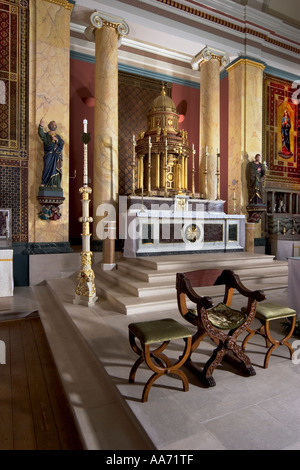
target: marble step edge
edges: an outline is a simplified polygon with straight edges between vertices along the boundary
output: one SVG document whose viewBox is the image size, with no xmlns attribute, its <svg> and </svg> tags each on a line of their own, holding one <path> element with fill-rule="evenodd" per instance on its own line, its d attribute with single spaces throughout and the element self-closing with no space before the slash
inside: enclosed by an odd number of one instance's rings
<svg viewBox="0 0 300 470">
<path fill-rule="evenodd" d="M 175 279 L 177 271 L 168 271 L 147 269 L 146 267 L 142 266 L 128 265 L 128 263 L 121 263 L 123 262 L 117 264 L 117 270 L 124 275 L 129 275 L 134 278 L 138 280 L 145 281 L 150 283 L 159 281 L 170 280 Z M 279 274 L 288 274 L 288 268 L 287 264 L 272 265 L 268 264 L 259 267 L 260 274 L 271 275 L 272 272 L 275 271 Z M 257 266 L 250 266 L 246 268 L 242 267 L 236 266 L 234 270 L 239 276 L 247 276 L 247 279 L 253 272 L 257 273 Z"/>
<path fill-rule="evenodd" d="M 138 442 L 141 449 L 153 449 L 153 445 L 126 403 L 122 398 L 117 388 L 111 380 L 100 360 L 95 354 L 81 332 L 77 328 L 64 306 L 62 300 L 53 285 L 57 279 L 53 279 L 40 286 L 34 286 L 35 292 L 39 305 L 39 313 L 55 362 L 68 399 L 86 450 L 100 450 L 107 449 L 122 448 L 122 433 L 130 433 L 132 450 L 135 450 Z M 92 417 L 96 410 L 112 406 L 118 410 L 119 421 L 111 420 L 106 424 L 107 430 L 105 437 L 103 432 L 96 424 Z M 88 383 L 87 388 L 83 386 L 82 376 L 83 370 L 85 379 Z M 84 406 L 90 403 L 92 389 L 94 392 L 92 405 Z M 60 284 L 70 279 L 66 278 L 63 280 L 59 279 Z M 81 401 L 74 400 L 75 395 L 79 396 Z M 47 298 L 51 298 L 51 302 L 47 302 Z M 52 311 L 55 305 L 55 312 Z"/>
<path fill-rule="evenodd" d="M 124 258 L 119 260 L 120 263 L 124 260 L 129 263 L 132 264 L 145 266 L 157 270 L 183 270 L 186 265 L 189 269 L 192 264 L 194 269 L 197 269 L 193 266 L 198 264 L 208 269 L 212 264 L 215 267 L 227 265 L 234 266 L 241 263 L 253 264 L 258 265 L 268 263 L 273 263 L 274 259 L 274 255 L 254 255 L 249 253 L 241 252 L 241 254 L 236 253 L 228 255 L 229 253 L 218 253 L 216 257 L 214 253 L 195 255 L 187 255 L 185 256 L 181 255 L 176 257 L 172 256 L 154 256 L 130 258 Z"/>
<path fill-rule="evenodd" d="M 104 282 L 104 279 L 95 278 L 95 283 L 97 290 L 97 294 L 102 296 L 107 300 L 121 313 L 128 315 L 141 313 L 141 308 L 143 312 L 157 311 L 158 306 L 165 309 L 178 308 L 175 288 L 167 294 L 160 294 L 156 296 L 139 297 L 129 294 L 118 286 L 112 286 L 110 282 Z M 256 284 L 247 283 L 246 287 L 251 290 L 261 290 L 266 291 L 286 289 L 288 285 L 278 285 L 272 284 L 264 285 L 262 289 Z M 212 286 L 209 296 L 213 298 L 222 298 L 224 293 L 224 287 L 220 286 Z M 202 295 L 208 295 L 207 290 L 202 290 Z M 234 291 L 234 295 L 238 295 L 238 293 Z M 197 292 L 201 295 L 200 291 Z"/>
<path fill-rule="evenodd" d="M 104 271 L 97 269 L 95 273 L 97 277 L 108 280 L 134 295 L 141 297 L 154 294 L 158 292 L 161 293 L 175 290 L 176 274 L 171 274 L 173 275 L 166 279 L 160 279 L 155 282 L 149 282 L 136 279 L 130 276 L 124 277 L 124 274 L 118 270 Z M 252 275 L 248 275 L 240 276 L 242 282 L 246 282 L 250 280 L 257 280 L 257 284 L 261 283 L 264 284 L 270 282 L 271 279 L 280 285 L 287 283 L 287 275 L 279 273 L 269 274 L 267 276 L 263 276 L 252 273 Z"/>
</svg>

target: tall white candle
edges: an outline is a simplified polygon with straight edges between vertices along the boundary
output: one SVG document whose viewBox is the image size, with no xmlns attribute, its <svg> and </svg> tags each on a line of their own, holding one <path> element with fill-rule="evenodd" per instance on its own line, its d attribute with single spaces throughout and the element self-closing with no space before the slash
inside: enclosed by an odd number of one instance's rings
<svg viewBox="0 0 300 470">
<path fill-rule="evenodd" d="M 88 170 L 87 151 L 87 144 L 84 144 L 84 158 L 83 177 L 83 184 L 86 185 L 88 184 Z M 83 122 L 83 127 L 84 133 L 87 133 L 87 123 L 88 123 L 87 119 L 84 119 Z"/>
<path fill-rule="evenodd" d="M 87 119 L 84 119 L 83 121 L 84 133 L 87 133 L 87 123 L 88 123 Z"/>
<path fill-rule="evenodd" d="M 194 167 L 194 157 L 195 153 L 194 144 L 192 144 L 192 167 L 194 170 L 195 165 Z"/>
</svg>

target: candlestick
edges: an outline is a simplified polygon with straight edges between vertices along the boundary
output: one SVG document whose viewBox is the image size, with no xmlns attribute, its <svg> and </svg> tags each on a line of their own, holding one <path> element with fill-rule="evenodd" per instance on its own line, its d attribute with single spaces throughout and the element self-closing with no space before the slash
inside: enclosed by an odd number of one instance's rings
<svg viewBox="0 0 300 470">
<path fill-rule="evenodd" d="M 205 165 L 204 174 L 205 182 L 204 180 L 205 186 L 205 193 L 204 197 L 207 198 L 208 194 L 208 178 L 207 163 L 208 147 L 206 147 L 205 156 Z"/>
<path fill-rule="evenodd" d="M 192 148 L 192 197 L 194 197 L 195 193 L 195 168 L 194 157 L 196 152 L 193 143 Z"/>
<path fill-rule="evenodd" d="M 135 156 L 135 150 L 136 144 L 135 135 L 133 135 L 133 150 L 132 173 L 132 195 L 135 195 L 135 169 L 136 165 Z"/>
<path fill-rule="evenodd" d="M 88 174 L 87 147 L 89 139 L 89 134 L 87 134 L 87 120 L 83 119 L 83 127 L 84 131 L 82 136 L 82 140 L 84 144 L 84 159 L 83 182 L 83 186 L 78 190 L 82 195 L 82 217 L 78 218 L 82 225 L 82 240 L 81 263 L 81 269 L 77 277 L 78 283 L 75 290 L 75 298 L 72 303 L 85 305 L 89 307 L 94 305 L 98 298 L 96 294 L 95 277 L 92 267 L 92 253 L 90 250 L 90 236 L 91 236 L 89 223 L 93 221 L 92 217 L 89 217 L 89 202 L 90 204 L 89 196 L 92 192 L 92 189 L 88 187 Z"/>
<path fill-rule="evenodd" d="M 168 196 L 167 187 L 167 175 L 168 157 L 168 143 L 166 138 L 165 141 L 165 151 L 164 168 L 164 176 L 165 182 L 164 180 L 165 186 L 164 196 L 166 197 Z"/>
<path fill-rule="evenodd" d="M 88 165 L 87 148 L 87 144 L 84 143 L 84 156 L 83 175 L 83 185 L 86 186 L 87 186 L 88 182 Z M 83 129 L 85 135 L 87 132 L 87 126 L 88 122 L 87 119 L 84 119 L 83 122 Z"/>
<path fill-rule="evenodd" d="M 148 196 L 151 196 L 151 161 L 151 149 L 152 147 L 151 138 L 149 135 L 148 143 L 149 141 L 148 148 L 149 146 L 148 157 Z"/>
<path fill-rule="evenodd" d="M 217 179 L 217 193 L 216 200 L 219 200 L 220 198 L 220 155 L 221 154 L 217 153 L 217 169 L 216 173 Z"/>
</svg>

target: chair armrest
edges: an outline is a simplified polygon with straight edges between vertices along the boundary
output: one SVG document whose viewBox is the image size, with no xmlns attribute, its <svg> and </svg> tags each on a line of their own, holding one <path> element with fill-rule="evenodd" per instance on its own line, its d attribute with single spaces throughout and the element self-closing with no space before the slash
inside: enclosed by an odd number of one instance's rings
<svg viewBox="0 0 300 470">
<path fill-rule="evenodd" d="M 214 305 L 212 300 L 211 297 L 206 296 L 204 297 L 197 294 L 191 285 L 190 280 L 186 278 L 185 278 L 183 273 L 178 273 L 176 279 L 176 285 L 177 293 L 180 294 L 186 294 L 186 295 L 189 299 L 191 301 L 197 304 L 200 304 L 200 307 L 209 308 L 210 308 Z"/>
<path fill-rule="evenodd" d="M 216 281 L 215 285 L 225 284 L 227 288 L 233 288 L 237 290 L 240 294 L 251 299 L 259 302 L 265 300 L 266 297 L 263 291 L 257 290 L 253 291 L 248 289 L 241 281 L 238 275 L 231 270 L 224 270 Z"/>
</svg>

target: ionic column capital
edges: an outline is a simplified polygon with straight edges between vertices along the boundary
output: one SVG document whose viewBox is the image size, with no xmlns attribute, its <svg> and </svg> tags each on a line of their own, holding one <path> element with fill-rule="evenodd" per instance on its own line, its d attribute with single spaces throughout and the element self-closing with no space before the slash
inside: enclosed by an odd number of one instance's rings
<svg viewBox="0 0 300 470">
<path fill-rule="evenodd" d="M 91 25 L 85 29 L 85 35 L 88 40 L 94 42 L 95 40 L 95 30 L 100 29 L 106 27 L 110 27 L 116 30 L 119 37 L 119 46 L 121 43 L 122 36 L 126 36 L 129 32 L 129 27 L 127 23 L 121 18 L 115 17 L 99 11 L 95 11 L 90 18 Z"/>
<path fill-rule="evenodd" d="M 193 70 L 199 70 L 201 63 L 209 61 L 212 59 L 218 59 L 220 63 L 220 66 L 226 67 L 229 63 L 230 59 L 227 53 L 207 46 L 203 49 L 192 59 L 191 64 Z"/>
</svg>

